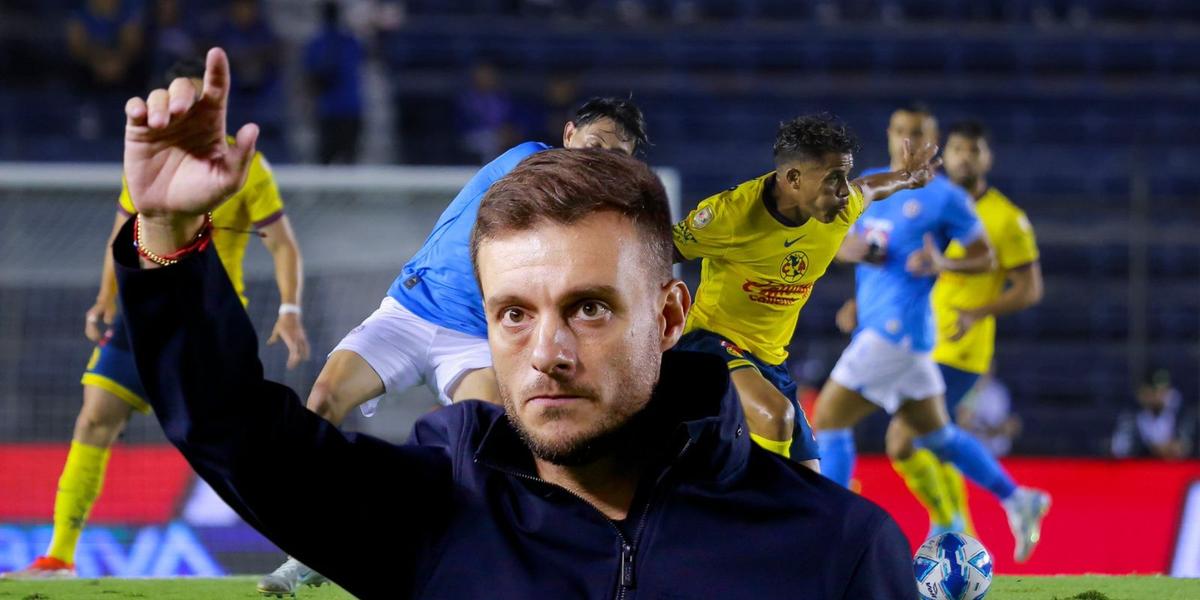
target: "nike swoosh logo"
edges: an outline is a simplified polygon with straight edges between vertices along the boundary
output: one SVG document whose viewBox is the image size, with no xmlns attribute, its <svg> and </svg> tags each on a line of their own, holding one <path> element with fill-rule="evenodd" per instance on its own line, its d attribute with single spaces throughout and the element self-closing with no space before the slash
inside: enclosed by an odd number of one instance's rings
<svg viewBox="0 0 1200 600">
<path fill-rule="evenodd" d="M 803 235 L 793 240 L 787 241 L 789 240 L 785 240 L 784 244 L 785 248 L 789 247 L 799 241 L 805 237 L 805 235 Z"/>
</svg>

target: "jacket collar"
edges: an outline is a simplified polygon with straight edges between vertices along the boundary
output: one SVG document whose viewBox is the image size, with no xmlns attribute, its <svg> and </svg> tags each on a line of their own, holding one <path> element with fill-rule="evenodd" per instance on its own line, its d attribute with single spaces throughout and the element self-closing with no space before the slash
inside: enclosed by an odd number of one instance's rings
<svg viewBox="0 0 1200 600">
<path fill-rule="evenodd" d="M 662 422 L 668 423 L 662 435 L 670 435 L 672 430 L 694 477 L 725 482 L 737 477 L 745 467 L 751 450 L 751 444 L 739 399 L 731 383 L 725 363 L 717 357 L 701 353 L 678 351 L 664 352 L 659 381 L 646 410 L 660 411 Z M 531 453 L 501 410 L 492 410 L 493 418 L 474 453 L 474 462 L 535 477 L 536 473 Z"/>
</svg>

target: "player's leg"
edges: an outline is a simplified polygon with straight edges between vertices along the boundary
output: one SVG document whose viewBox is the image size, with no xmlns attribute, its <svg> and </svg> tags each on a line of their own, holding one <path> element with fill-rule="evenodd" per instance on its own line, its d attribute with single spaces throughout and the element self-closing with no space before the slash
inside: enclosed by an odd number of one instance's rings
<svg viewBox="0 0 1200 600">
<path fill-rule="evenodd" d="M 51 541 L 46 553 L 26 569 L 9 575 L 15 577 L 73 576 L 76 548 L 88 516 L 102 488 L 111 447 L 123 430 L 133 409 L 148 413 L 150 409 L 138 378 L 133 356 L 127 345 L 127 335 L 122 318 L 118 315 L 106 337 L 94 350 L 81 380 L 83 387 L 83 402 L 76 421 L 71 444 L 56 490 L 54 509 L 54 527 Z"/>
<path fill-rule="evenodd" d="M 946 383 L 946 406 L 951 422 L 955 422 L 958 408 L 962 401 L 976 386 L 982 374 L 962 370 L 939 363 L 938 367 Z M 967 491 L 964 478 L 957 468 L 950 463 L 940 462 L 940 471 L 956 518 L 962 521 L 964 531 L 974 536 L 973 525 L 967 501 Z"/>
<path fill-rule="evenodd" d="M 914 448 L 913 443 L 915 436 L 913 430 L 898 419 L 893 419 L 889 425 L 887 437 L 887 451 L 894 467 L 909 488 L 930 513 L 931 523 L 931 535 L 952 530 L 970 530 L 969 519 L 967 515 L 965 482 L 956 467 L 951 463 L 939 460 L 930 450 Z M 980 375 L 938 364 L 938 370 L 944 382 L 947 414 L 952 423 L 955 408 L 974 386 Z M 941 482 L 935 484 L 933 478 Z"/>
<path fill-rule="evenodd" d="M 76 548 L 90 512 L 102 488 L 111 447 L 123 429 L 133 408 L 115 395 L 98 387 L 85 384 L 83 405 L 77 418 L 73 438 L 58 483 L 55 496 L 52 539 L 44 555 L 39 557 L 26 569 L 5 575 L 12 578 L 73 577 Z"/>
<path fill-rule="evenodd" d="M 307 408 L 336 425 L 340 424 L 351 410 L 369 400 L 383 394 L 385 390 L 383 381 L 372 367 L 362 356 L 351 350 L 335 350 L 329 356 L 312 388 L 306 403 Z"/>
<path fill-rule="evenodd" d="M 863 396 L 835 380 L 831 377 L 823 387 L 818 397 L 813 423 L 822 462 L 822 473 L 839 484 L 848 488 L 853 471 L 856 455 L 853 427 L 864 418 L 876 411 L 879 407 L 866 400 Z"/>
<path fill-rule="evenodd" d="M 502 404 L 502 400 L 499 395 L 498 387 L 495 373 L 492 367 L 474 369 L 464 374 L 453 389 L 449 390 L 451 399 L 454 402 L 465 400 L 480 400 L 497 404 Z"/>
<path fill-rule="evenodd" d="M 695 330 L 683 335 L 673 350 L 699 352 L 714 355 L 725 361 L 733 384 L 738 393 L 750 434 L 751 439 L 765 449 L 785 457 L 790 457 L 793 430 L 795 426 L 795 408 L 792 401 L 783 394 L 759 370 L 768 366 L 759 362 L 749 353 L 718 334 L 704 330 Z M 807 463 L 811 467 L 817 465 Z"/>
<path fill-rule="evenodd" d="M 112 446 L 124 429 L 134 408 L 131 404 L 106 389 L 92 385 L 83 385 L 83 404 L 76 421 L 71 447 L 57 488 L 54 512 L 54 533 L 46 555 L 73 563 L 75 549 L 91 509 L 102 488 L 107 464 Z"/>
<path fill-rule="evenodd" d="M 377 310 L 344 337 L 330 354 L 317 379 L 306 403 L 308 408 L 335 424 L 340 424 L 354 407 L 360 407 L 366 416 L 373 414 L 377 398 L 386 392 L 400 392 L 421 383 L 427 368 L 429 350 L 436 327 L 413 314 L 393 299 L 386 296 Z"/>
<path fill-rule="evenodd" d="M 916 447 L 929 449 L 943 461 L 951 462 L 966 476 L 995 495 L 1004 507 L 1016 541 L 1015 558 L 1018 562 L 1026 561 L 1040 539 L 1041 523 L 1050 505 L 1050 496 L 1043 491 L 1018 487 L 1012 478 L 993 456 L 976 440 L 950 423 L 943 398 L 939 395 L 906 403 L 897 414 L 914 431 Z"/>
<path fill-rule="evenodd" d="M 964 525 L 961 519 L 956 519 L 951 491 L 947 489 L 943 466 L 948 464 L 941 461 L 929 449 L 913 449 L 912 440 L 915 436 L 910 428 L 901 419 L 893 417 L 888 426 L 885 446 L 893 468 L 901 477 L 910 491 L 927 510 L 930 517 L 930 530 L 927 538 L 946 532 L 963 530 Z"/>
<path fill-rule="evenodd" d="M 790 457 L 795 419 L 795 409 L 786 397 L 775 388 L 757 369 L 748 365 L 731 371 L 730 375 L 742 405 L 751 439 L 764 448 L 782 456 Z"/>
<path fill-rule="evenodd" d="M 861 420 L 880 408 L 892 413 L 898 400 L 892 383 L 905 366 L 904 356 L 897 353 L 886 340 L 871 330 L 865 330 L 855 336 L 839 358 L 818 397 L 814 418 L 814 426 L 822 460 L 822 472 L 831 479 L 845 486 L 849 486 L 855 460 L 855 443 L 852 428 Z"/>
</svg>

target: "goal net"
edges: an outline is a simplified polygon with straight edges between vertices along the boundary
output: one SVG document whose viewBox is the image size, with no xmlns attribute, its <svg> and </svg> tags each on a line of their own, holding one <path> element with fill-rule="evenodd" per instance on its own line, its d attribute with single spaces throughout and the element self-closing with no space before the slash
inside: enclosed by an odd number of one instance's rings
<svg viewBox="0 0 1200 600">
<path fill-rule="evenodd" d="M 80 400 L 79 378 L 92 346 L 83 336 L 84 312 L 94 303 L 106 239 L 114 218 L 120 183 L 120 165 L 0 164 L 0 308 L 0 441 L 61 441 L 68 440 Z M 260 352 L 268 377 L 289 384 L 304 398 L 321 367 L 326 353 L 353 327 L 374 310 L 404 263 L 417 251 L 442 210 L 476 170 L 470 167 L 344 167 L 278 166 L 273 168 L 304 258 L 304 320 L 314 358 L 292 371 L 285 370 L 286 349 L 280 343 Z M 279 301 L 270 254 L 251 239 L 246 255 L 245 273 L 250 314 L 264 344 L 274 322 Z M 416 390 L 404 401 L 385 397 L 377 416 L 365 422 L 355 420 L 347 425 L 393 438 L 407 431 L 406 421 L 428 408 L 433 399 L 426 390 Z M 153 420 L 135 419 L 124 437 L 129 441 L 161 441 Z M 658 170 L 678 215 L 679 181 L 672 169 Z"/>
</svg>

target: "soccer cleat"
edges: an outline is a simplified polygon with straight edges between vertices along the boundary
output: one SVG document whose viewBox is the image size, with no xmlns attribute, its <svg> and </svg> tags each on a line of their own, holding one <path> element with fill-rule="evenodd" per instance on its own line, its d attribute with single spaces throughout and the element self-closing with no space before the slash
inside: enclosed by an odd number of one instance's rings
<svg viewBox="0 0 1200 600">
<path fill-rule="evenodd" d="M 295 597 L 300 584 L 312 587 L 318 587 L 328 582 L 326 578 L 294 558 L 289 558 L 273 572 L 263 577 L 257 585 L 257 591 L 264 596 L 282 597 L 287 596 Z"/>
<path fill-rule="evenodd" d="M 77 577 L 75 565 L 49 556 L 39 556 L 25 569 L 0 574 L 0 578 L 18 580 L 47 579 L 68 579 Z"/>
<path fill-rule="evenodd" d="M 1028 488 L 1018 488 L 1011 497 L 1003 501 L 1009 524 L 1015 539 L 1014 558 L 1016 562 L 1022 563 L 1028 560 L 1040 540 L 1042 522 L 1051 505 L 1051 496 L 1044 491 Z"/>
</svg>

